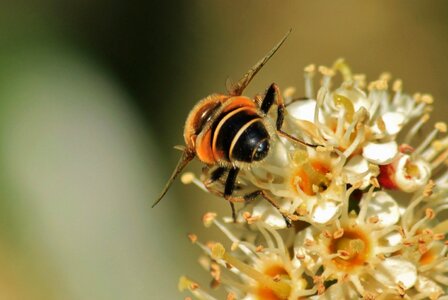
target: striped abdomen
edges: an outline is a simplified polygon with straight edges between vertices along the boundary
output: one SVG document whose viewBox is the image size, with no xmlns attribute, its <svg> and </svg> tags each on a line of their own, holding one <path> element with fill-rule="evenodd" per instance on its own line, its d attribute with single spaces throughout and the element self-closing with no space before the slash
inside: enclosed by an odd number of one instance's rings
<svg viewBox="0 0 448 300">
<path fill-rule="evenodd" d="M 269 135 L 261 118 L 254 107 L 249 107 L 245 106 L 232 110 L 220 116 L 214 123 L 212 127 L 212 150 L 215 158 L 219 160 L 224 160 L 230 162 L 236 161 L 247 162 L 258 161 L 262 159 L 267 155 L 269 147 Z"/>
<path fill-rule="evenodd" d="M 267 155 L 269 148 L 269 134 L 259 114 L 257 105 L 250 99 L 246 97 L 232 97 L 220 105 L 220 109 L 207 126 L 203 128 L 196 140 L 195 147 L 196 153 L 199 159 L 207 164 L 241 162 L 250 162 L 262 160 Z"/>
</svg>

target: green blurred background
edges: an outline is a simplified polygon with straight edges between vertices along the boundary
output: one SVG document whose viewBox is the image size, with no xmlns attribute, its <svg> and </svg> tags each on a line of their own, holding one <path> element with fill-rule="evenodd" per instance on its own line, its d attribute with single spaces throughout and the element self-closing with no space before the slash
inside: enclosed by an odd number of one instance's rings
<svg viewBox="0 0 448 300">
<path fill-rule="evenodd" d="M 403 79 L 406 92 L 431 92 L 436 100 L 435 119 L 446 120 L 448 64 L 448 1 L 270 1 L 262 0 L 240 1 L 86 1 L 22 1 L 2 0 L 0 7 L 0 299 L 182 299 L 176 288 L 179 275 L 186 274 L 207 283 L 207 276 L 195 262 L 199 252 L 185 237 L 188 232 L 197 232 L 202 239 L 214 238 L 215 231 L 203 232 L 199 217 L 208 210 L 229 211 L 225 202 L 177 182 L 164 201 L 155 209 L 149 209 L 180 155 L 171 146 L 183 143 L 182 133 L 185 117 L 196 101 L 211 93 L 225 91 L 226 77 L 237 79 L 275 44 L 290 27 L 294 30 L 285 45 L 257 77 L 247 90 L 248 95 L 262 91 L 274 80 L 282 88 L 295 85 L 302 92 L 302 68 L 309 63 L 330 65 L 336 58 L 345 57 L 355 72 L 365 72 L 371 80 L 385 70 Z M 191 170 L 199 170 L 199 164 L 192 164 Z"/>
</svg>

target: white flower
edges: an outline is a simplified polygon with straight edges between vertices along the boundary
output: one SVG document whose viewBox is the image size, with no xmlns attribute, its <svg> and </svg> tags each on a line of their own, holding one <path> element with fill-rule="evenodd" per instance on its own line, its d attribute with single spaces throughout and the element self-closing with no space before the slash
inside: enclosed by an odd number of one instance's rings
<svg viewBox="0 0 448 300">
<path fill-rule="evenodd" d="M 347 203 L 340 219 L 330 225 L 318 227 L 310 227 L 298 233 L 295 245 L 295 251 L 300 254 L 300 258 L 304 266 L 313 272 L 323 267 L 323 272 L 320 276 L 323 282 L 335 281 L 329 291 L 325 292 L 321 299 L 353 299 L 354 295 L 358 297 L 365 297 L 369 295 L 377 295 L 389 290 L 396 290 L 400 288 L 406 290 L 412 288 L 417 279 L 417 271 L 415 265 L 399 256 L 394 256 L 395 252 L 402 248 L 401 243 L 391 243 L 390 235 L 399 233 L 399 227 L 396 223 L 399 219 L 399 213 L 398 206 L 391 197 L 382 192 L 374 193 L 372 187 L 369 192 L 364 195 L 360 203 L 359 213 L 349 213 Z"/>
<path fill-rule="evenodd" d="M 240 238 L 222 223 L 216 219 L 216 213 L 207 213 L 203 218 L 205 226 L 216 225 L 232 242 L 231 248 L 227 251 L 221 243 L 211 243 L 207 246 L 197 241 L 195 234 L 189 238 L 205 251 L 208 257 L 201 262 L 204 267 L 210 271 L 214 280 L 213 285 L 217 286 L 223 284 L 229 292 L 228 299 L 260 300 L 271 299 L 279 300 L 296 299 L 317 293 L 317 287 L 307 288 L 308 284 L 305 276 L 304 269 L 300 264 L 292 260 L 282 235 L 271 227 L 260 221 L 253 221 L 253 231 L 243 230 L 242 238 Z M 217 299 L 210 294 L 199 288 L 199 284 L 194 284 L 185 277 L 181 277 L 180 286 L 181 290 L 189 289 L 198 299 Z M 256 245 L 247 240 L 261 242 Z M 260 241 L 261 237 L 265 241 Z"/>
<path fill-rule="evenodd" d="M 448 228 L 448 222 L 443 216 L 448 208 L 448 137 L 438 137 L 447 131 L 445 122 L 436 123 L 433 130 L 419 143 L 415 143 L 415 135 L 428 121 L 433 100 L 431 96 L 418 94 L 410 96 L 403 93 L 401 80 L 393 82 L 392 93 L 387 90 L 391 75 L 385 74 L 365 88 L 364 75 L 353 75 L 344 61 L 338 60 L 331 69 L 323 67 L 319 68 L 322 77 L 320 89 L 314 94 L 313 82 L 315 66 L 305 68 L 305 99 L 294 99 L 290 88 L 284 94 L 287 111 L 283 129 L 294 137 L 317 147 L 309 147 L 280 136 L 272 135 L 271 152 L 265 160 L 244 169 L 239 174 L 236 193 L 240 198 L 250 191 L 261 190 L 268 199 L 253 199 L 238 211 L 236 224 L 228 216 L 226 225 L 216 220 L 216 214 L 208 214 L 204 221 L 206 225 L 215 224 L 230 240 L 232 245 L 228 251 L 219 243 L 202 244 L 193 239 L 209 256 L 201 264 L 211 271 L 214 286 L 223 284 L 229 292 L 228 299 L 262 300 L 335 299 L 379 299 L 448 300 L 448 243 L 444 241 Z M 222 197 L 225 179 L 213 183 L 209 181 L 209 171 L 207 167 L 200 181 L 191 174 L 183 176 L 183 182 L 193 182 L 206 191 Z M 181 287 L 188 289 L 200 299 L 216 299 L 195 284 L 183 277 Z M 339 87 L 332 89 L 332 78 L 339 70 L 344 80 Z M 286 230 L 285 215 L 293 221 L 293 226 Z M 276 116 L 274 111 L 268 118 Z"/>
</svg>

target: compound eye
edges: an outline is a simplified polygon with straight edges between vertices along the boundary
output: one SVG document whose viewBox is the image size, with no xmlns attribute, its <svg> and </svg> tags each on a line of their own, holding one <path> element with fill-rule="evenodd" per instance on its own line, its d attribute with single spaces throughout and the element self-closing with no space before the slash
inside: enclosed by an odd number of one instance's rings
<svg viewBox="0 0 448 300">
<path fill-rule="evenodd" d="M 265 158 L 267 155 L 268 154 L 270 145 L 268 140 L 262 140 L 264 141 L 260 142 L 254 150 L 253 155 L 253 160 L 255 161 L 259 161 Z"/>
</svg>

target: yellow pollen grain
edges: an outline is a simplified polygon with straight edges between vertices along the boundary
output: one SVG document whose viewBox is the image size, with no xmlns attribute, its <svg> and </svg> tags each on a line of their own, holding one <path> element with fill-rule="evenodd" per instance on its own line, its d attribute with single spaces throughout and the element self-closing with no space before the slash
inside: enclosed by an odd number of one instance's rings
<svg viewBox="0 0 448 300">
<path fill-rule="evenodd" d="M 431 97 L 433 96 L 429 94 L 425 94 L 423 95 L 422 95 L 420 100 L 424 103 L 428 104 L 432 104 L 434 101 L 433 97 Z"/>
<path fill-rule="evenodd" d="M 261 219 L 261 217 L 259 216 L 253 216 L 255 217 L 250 217 L 246 219 L 247 223 L 250 224 L 250 225 L 255 223 Z"/>
<path fill-rule="evenodd" d="M 303 204 L 299 206 L 297 210 L 297 212 L 300 216 L 304 216 L 308 214 L 308 212 L 305 204 Z"/>
<path fill-rule="evenodd" d="M 205 227 L 210 227 L 215 219 L 217 215 L 217 214 L 213 212 L 208 212 L 204 214 L 202 218 L 202 221 Z"/>
<path fill-rule="evenodd" d="M 217 243 L 212 247 L 212 251 L 211 255 L 213 259 L 222 259 L 225 253 L 225 249 L 222 244 L 218 243 Z"/>
<path fill-rule="evenodd" d="M 366 84 L 366 75 L 364 74 L 357 74 L 353 75 L 353 77 L 354 81 L 358 83 L 358 85 L 360 88 L 364 88 Z"/>
<path fill-rule="evenodd" d="M 345 229 L 341 228 L 337 230 L 336 230 L 333 235 L 334 240 L 335 239 L 338 239 L 342 237 L 344 234 L 344 230 Z"/>
<path fill-rule="evenodd" d="M 387 81 L 391 80 L 392 76 L 389 72 L 382 72 L 384 73 L 380 74 L 379 79 L 382 80 Z"/>
<path fill-rule="evenodd" d="M 315 243 L 314 241 L 309 239 L 305 239 L 304 244 L 306 247 L 309 247 L 314 245 Z"/>
<path fill-rule="evenodd" d="M 334 70 L 331 69 L 327 67 L 323 66 L 319 66 L 318 69 L 318 70 L 322 75 L 331 77 L 335 75 L 335 74 Z"/>
<path fill-rule="evenodd" d="M 425 186 L 423 191 L 423 195 L 426 197 L 428 197 L 432 195 L 433 191 L 434 188 L 436 184 L 435 183 L 433 180 L 429 180 L 429 181 Z"/>
<path fill-rule="evenodd" d="M 210 271 L 211 275 L 216 281 L 220 281 L 221 271 L 220 267 L 216 262 L 212 262 L 211 266 L 210 267 Z"/>
<path fill-rule="evenodd" d="M 231 293 L 228 293 L 226 300 L 236 300 L 236 295 L 234 293 L 230 292 Z"/>
<path fill-rule="evenodd" d="M 380 188 L 380 185 L 377 178 L 376 177 L 372 177 L 370 180 L 370 183 L 376 188 Z"/>
<path fill-rule="evenodd" d="M 384 121 L 382 117 L 381 116 L 377 118 L 376 123 L 378 127 L 381 132 L 385 132 L 386 130 L 386 126 Z"/>
<path fill-rule="evenodd" d="M 328 230 L 324 230 L 322 234 L 324 237 L 329 239 L 333 238 L 332 234 Z"/>
<path fill-rule="evenodd" d="M 377 216 L 373 216 L 368 218 L 368 222 L 372 224 L 375 224 L 379 222 L 379 217 Z"/>
<path fill-rule="evenodd" d="M 309 73 L 314 73 L 316 70 L 316 66 L 313 64 L 311 64 L 309 65 L 304 68 L 304 72 Z"/>
<path fill-rule="evenodd" d="M 402 80 L 400 79 L 398 79 L 394 81 L 393 86 L 393 91 L 396 92 L 401 91 L 402 89 Z"/>
<path fill-rule="evenodd" d="M 232 251 L 236 251 L 238 249 L 239 245 L 239 243 L 237 242 L 233 242 L 231 245 L 231 246 L 230 250 Z"/>
<path fill-rule="evenodd" d="M 304 256 L 306 255 L 298 254 L 297 253 L 296 258 L 302 261 L 303 260 L 307 257 Z"/>
<path fill-rule="evenodd" d="M 193 244 L 196 243 L 196 242 L 198 239 L 197 235 L 193 234 L 188 234 L 188 237 L 189 239 Z"/>
<path fill-rule="evenodd" d="M 187 172 L 183 174 L 182 173 L 181 180 L 182 183 L 188 185 L 186 184 L 191 184 L 194 180 L 195 179 L 195 175 L 191 172 Z"/>
<path fill-rule="evenodd" d="M 249 219 L 251 217 L 251 213 L 247 211 L 245 211 L 242 215 L 245 220 Z"/>
<path fill-rule="evenodd" d="M 372 84 L 373 89 L 382 90 L 387 90 L 388 87 L 387 80 L 381 79 L 373 82 L 372 81 L 373 86 Z"/>
<path fill-rule="evenodd" d="M 445 238 L 445 234 L 441 233 L 436 233 L 438 234 L 434 234 L 433 239 L 437 241 L 444 240 Z"/>
<path fill-rule="evenodd" d="M 423 123 L 427 122 L 430 118 L 430 115 L 429 114 L 425 114 L 421 117 L 420 121 Z"/>
<path fill-rule="evenodd" d="M 434 150 L 439 151 L 443 150 L 445 147 L 441 140 L 436 140 L 432 143 L 431 147 L 432 146 Z"/>
<path fill-rule="evenodd" d="M 263 252 L 264 250 L 264 246 L 262 245 L 258 245 L 255 250 L 255 251 L 259 253 L 259 252 Z"/>
<path fill-rule="evenodd" d="M 428 219 L 431 220 L 435 217 L 435 213 L 433 209 L 429 208 L 428 208 L 425 210 L 425 214 Z"/>
<path fill-rule="evenodd" d="M 380 253 L 376 255 L 377 258 L 383 261 L 387 258 L 386 257 L 383 253 Z"/>
<path fill-rule="evenodd" d="M 187 276 L 181 276 L 179 280 L 178 287 L 179 291 L 190 290 L 192 291 L 200 287 L 199 286 L 199 285 L 186 277 Z"/>
<path fill-rule="evenodd" d="M 366 300 L 374 300 L 378 297 L 377 296 L 375 293 L 366 291 L 363 296 L 363 299 Z"/>
<path fill-rule="evenodd" d="M 206 243 L 206 247 L 210 249 L 212 249 L 216 244 L 216 242 L 212 241 L 207 241 Z"/>
<path fill-rule="evenodd" d="M 419 253 L 422 255 L 426 253 L 427 251 L 428 253 L 428 248 L 427 248 L 426 244 L 419 244 L 418 249 Z"/>
<path fill-rule="evenodd" d="M 421 100 L 421 93 L 416 93 L 413 95 L 413 100 L 414 98 L 415 102 L 419 103 Z"/>
<path fill-rule="evenodd" d="M 447 131 L 447 126 L 445 122 L 438 122 L 435 124 L 435 128 L 441 132 L 444 133 L 448 132 Z"/>
<path fill-rule="evenodd" d="M 404 296 L 406 292 L 404 291 L 406 290 L 404 285 L 400 280 L 397 285 L 397 289 L 399 294 L 401 295 L 399 296 Z"/>
<path fill-rule="evenodd" d="M 347 250 L 338 250 L 337 253 L 339 257 L 345 260 L 347 260 L 351 258 L 350 252 Z"/>
</svg>

